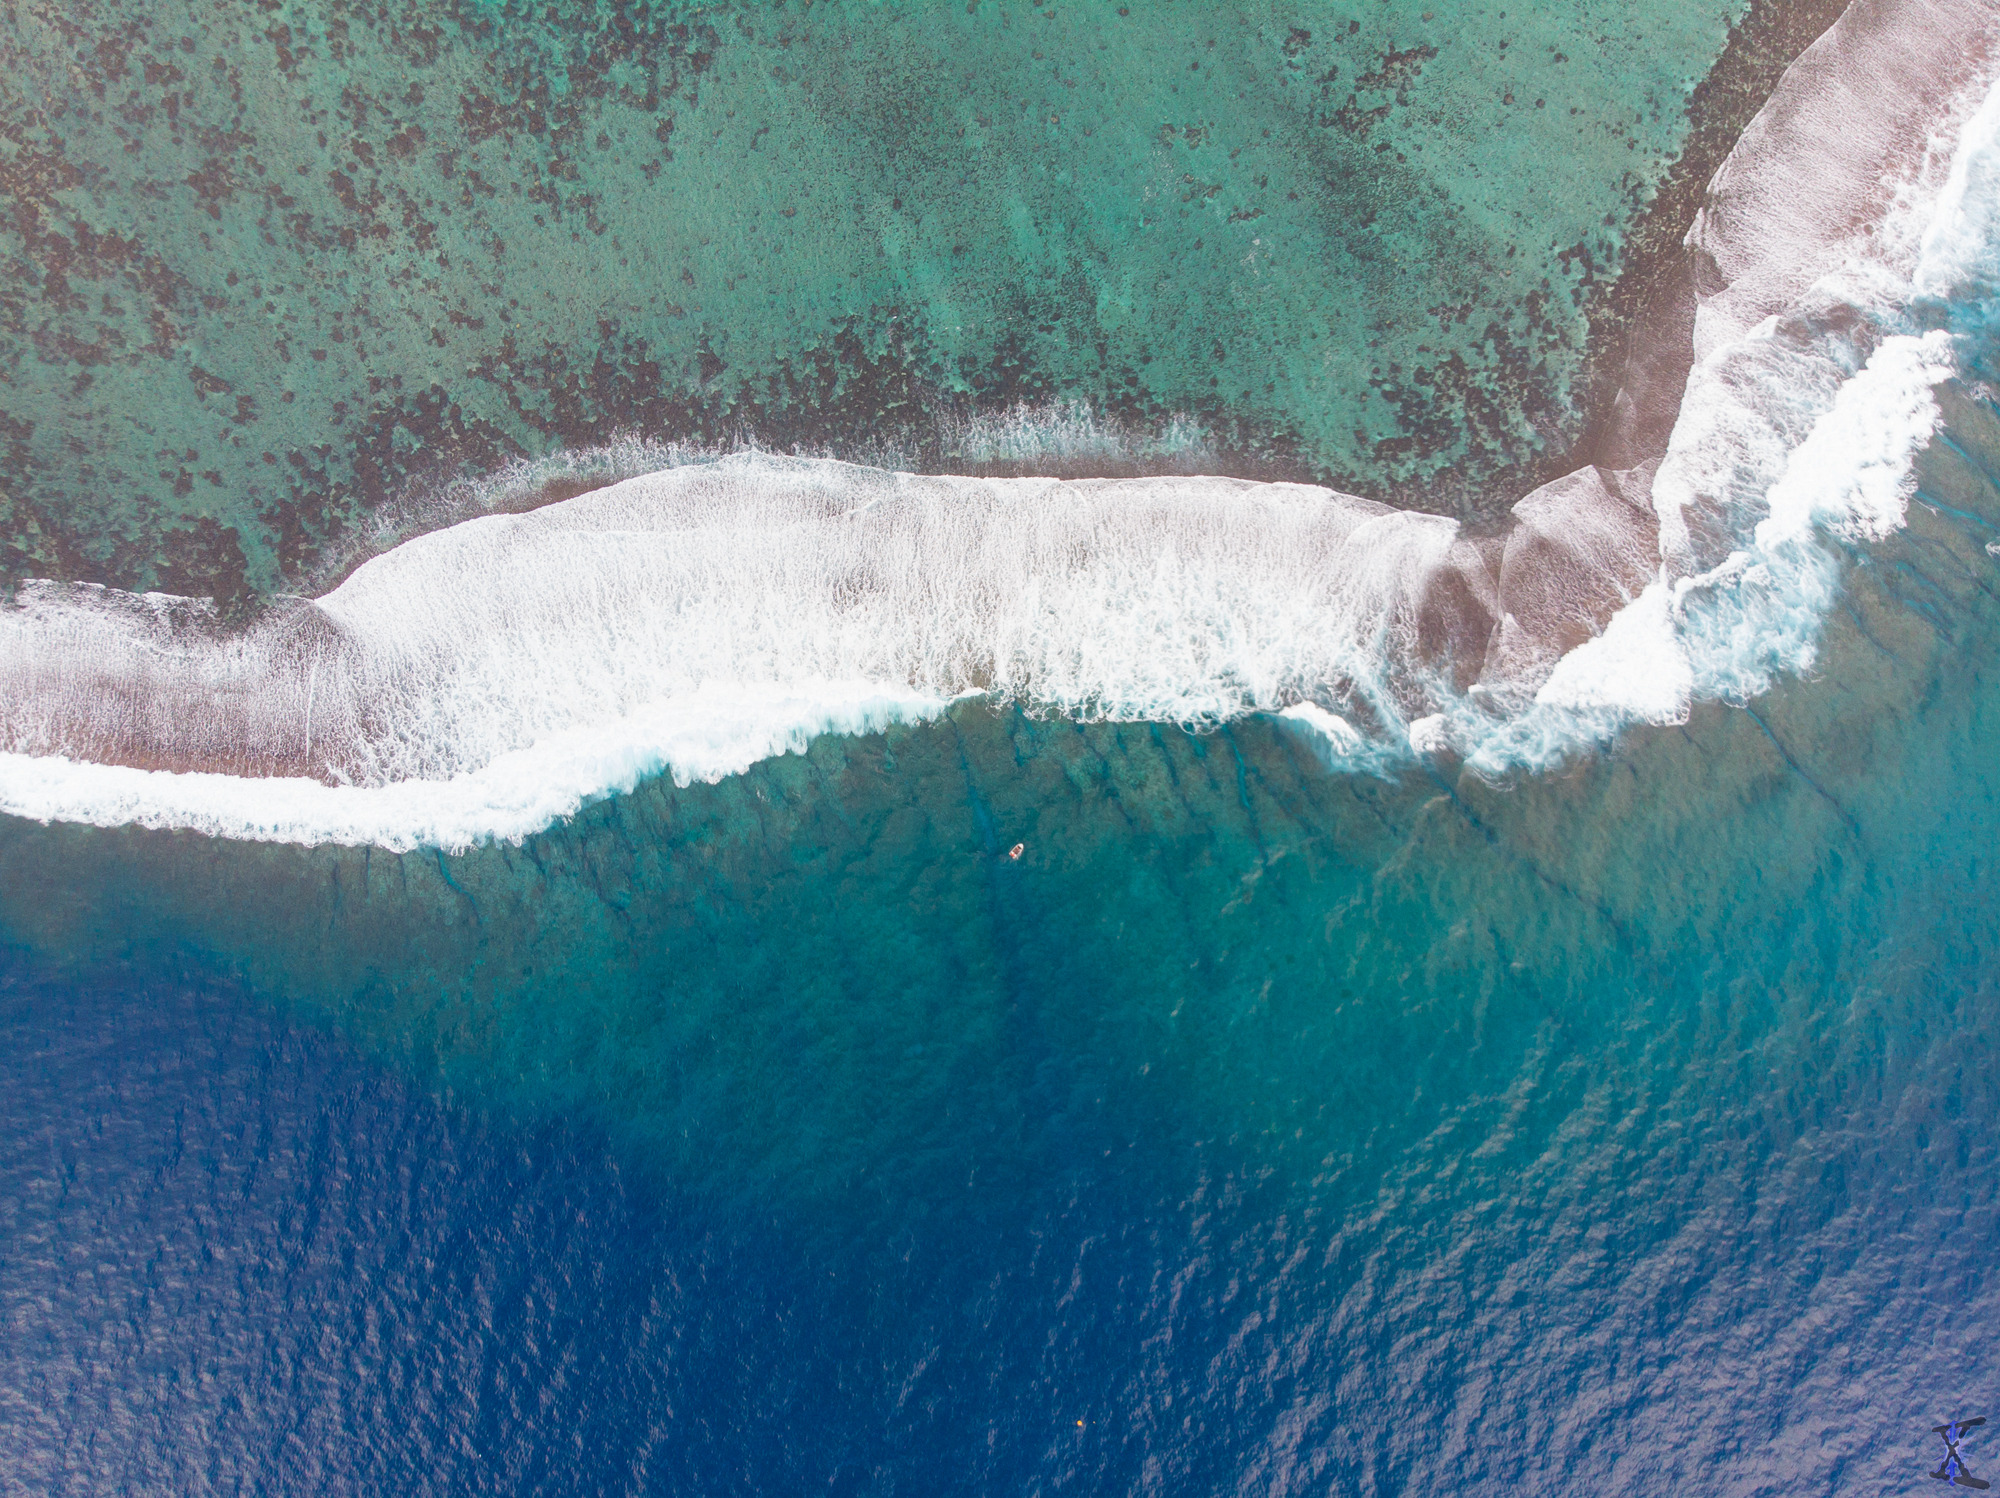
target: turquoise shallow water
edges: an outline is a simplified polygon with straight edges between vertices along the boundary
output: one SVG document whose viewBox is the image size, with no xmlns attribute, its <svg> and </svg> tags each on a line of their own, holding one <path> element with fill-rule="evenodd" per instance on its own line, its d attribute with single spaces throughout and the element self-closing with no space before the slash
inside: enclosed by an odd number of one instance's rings
<svg viewBox="0 0 2000 1498">
<path fill-rule="evenodd" d="M 1488 1482 L 1521 1492 L 1902 1491 L 1928 1461 L 1928 1426 L 1993 1389 L 1996 1062 L 1994 681 L 1997 421 L 1968 391 L 1951 392 L 1906 533 L 1851 556 L 1816 678 L 1629 738 L 1566 773 L 1491 787 L 1442 767 L 1391 782 L 1330 774 L 1268 719 L 1213 733 L 1033 720 L 967 704 L 943 724 L 817 744 L 713 786 L 648 785 L 534 839 L 459 856 L 269 847 L 8 821 L 0 831 L 0 918 L 24 962 L 5 998 L 19 1126 L 8 1135 L 9 1468 L 25 1491 L 132 1486 L 471 1492 L 501 1473 L 522 1490 L 1393 1491 Z"/>
<path fill-rule="evenodd" d="M 1141 466 L 1276 468 L 1489 515 L 1521 492 L 1493 479 L 1561 452 L 1584 434 L 1586 334 L 1622 264 L 1623 238 L 1683 147 L 1689 98 L 1724 47 L 1736 0 L 1637 8 L 1588 0 L 1552 7 L 1386 3 L 1203 5 L 509 5 L 431 0 L 419 5 L 17 7 L 0 30 L 0 175 L 15 207 L 1 226 L 0 577 L 60 576 L 223 597 L 308 589 L 378 520 L 460 476 L 625 436 L 894 457 L 935 470 L 1017 461 L 1103 465 L 1136 445 Z M 1120 441 L 1017 440 L 964 423 L 1026 402 L 1088 406 Z"/>
<path fill-rule="evenodd" d="M 1924 120 L 1965 123 L 1976 69 L 1911 17 L 1977 48 L 1990 7 L 1860 7 L 1843 78 L 1811 74 L 1750 136 L 1678 272 L 1694 334 L 1662 312 L 1628 377 L 1642 404 L 1704 348 L 1664 461 L 1664 409 L 1622 417 L 1637 475 L 1586 472 L 1495 537 L 1324 495 L 1206 483 L 994 489 L 752 457 L 398 549 L 343 592 L 233 636 L 194 601 L 28 586 L 0 627 L 0 1039 L 0 1493 L 1863 1492 L 1906 1492 L 1937 1460 L 1934 1423 L 1992 1410 L 2000 1132 L 1995 642 L 2000 642 L 2000 439 L 1991 332 L 2000 97 L 1966 125 L 1922 242 L 1846 264 L 1829 235 Z M 10 12 L 0 172 L 13 191 L 0 527 L 15 563 L 213 592 L 228 613 L 338 561 L 363 515 L 416 526 L 727 443 L 753 418 L 794 441 L 959 468 L 1311 463 L 1467 493 L 1581 420 L 1582 336 L 1728 19 L 1726 11 L 1267 8 L 997 6 L 439 8 Z M 1009 423 L 1016 398 L 1084 402 Z M 924 700 L 863 713 L 852 688 Z M 1809 139 L 1828 98 L 1847 135 Z"/>
</svg>

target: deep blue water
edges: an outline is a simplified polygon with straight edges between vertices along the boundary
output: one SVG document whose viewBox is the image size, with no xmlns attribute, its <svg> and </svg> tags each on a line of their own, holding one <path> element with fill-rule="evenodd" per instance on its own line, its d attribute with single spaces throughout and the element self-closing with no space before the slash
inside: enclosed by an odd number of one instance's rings
<svg viewBox="0 0 2000 1498">
<path fill-rule="evenodd" d="M 323 1492 L 1906 1492 L 1936 1459 L 1929 1425 L 1994 1399 L 2000 1143 L 2000 765 L 1992 414 L 1958 393 L 1906 534 L 1854 558 L 1816 678 L 1627 739 L 1566 772 L 1495 787 L 1440 772 L 1392 782 L 1329 775 L 1271 722 L 1212 733 L 1043 721 L 969 705 L 943 724 L 818 745 L 714 786 L 650 785 L 526 843 L 450 857 L 218 844 L 185 835 L 0 824 L 0 910 L 15 948 L 0 995 L 0 1492 Z"/>
<path fill-rule="evenodd" d="M 1601 681 L 1724 659 L 1750 675 L 1818 605 L 1801 495 L 1842 568 L 1814 667 L 1734 704 L 1706 679 L 1689 715 L 1493 783 L 1397 715 L 1395 777 L 1329 770 L 1330 735 L 1254 713 L 1220 728 L 1091 721 L 961 697 L 939 720 L 817 741 L 709 785 L 653 779 L 514 844 L 406 853 L 149 831 L 126 761 L 309 769 L 323 647 L 361 614 L 326 608 L 259 677 L 191 604 L 23 588 L 48 628 L 8 657 L 8 805 L 55 822 L 0 816 L 0 1496 L 54 1494 L 1887 1494 L 1929 1490 L 1936 1423 L 2000 1406 L 2000 448 L 1989 117 L 1906 286 L 1850 266 L 1699 366 L 1658 513 L 1686 489 L 1697 524 L 1677 540 L 1616 508 L 1526 509 L 1429 578 L 1409 672 L 1438 670 L 1462 625 L 1501 700 L 1603 620 L 1662 560 L 1690 586 L 1668 651 L 1594 657 Z M 1515 491 L 1478 478 L 1583 418 L 1570 384 L 1614 244 L 1684 135 L 1679 97 L 1739 6 L 1531 15 L 1243 16 L 1219 49 L 1202 16 L 955 7 L 681 25 L 661 9 L 480 6 L 315 21 L 140 13 L 7 17 L 34 84 L 10 94 L 20 246 L 0 563 L 213 595 L 224 619 L 334 566 L 362 512 L 416 527 L 459 511 L 423 485 L 465 466 L 478 506 L 656 457 L 616 449 L 630 433 L 726 444 L 760 422 L 795 446 L 1011 468 L 1342 462 L 1350 431 L 1384 482 L 1421 479 L 1470 514 Z M 614 639 L 625 585 L 557 553 L 520 591 L 562 629 L 509 654 L 482 623 L 413 640 L 355 717 L 387 746 L 455 692 L 498 700 L 536 654 L 554 689 L 503 701 L 517 738 L 650 646 Z M 1751 134 L 1734 189 L 1634 328 L 1640 355 L 1679 287 L 1758 278 L 1821 253 L 1846 152 Z M 1176 559 L 1171 536 L 1077 612 L 1147 676 L 1155 643 L 1226 652 L 1240 597 L 1206 621 L 1124 605 Z M 704 630 L 773 653 L 821 643 L 789 599 L 867 591 L 913 533 L 891 533 Z M 1884 496 L 1931 407 L 1864 358 L 1929 327 L 1954 335 L 1905 529 Z M 1731 42 L 1698 134 L 1711 138 L 1821 7 Z M 1938 37 L 1979 33 L 1972 5 L 1903 15 L 1912 111 Z M 491 558 L 425 572 L 385 613 L 480 593 Z M 1006 633 L 977 601 L 997 583 L 945 577 L 939 631 Z M 1627 369 L 1631 453 L 1678 363 Z M 1779 521 L 1723 583 L 1684 575 L 1746 538 L 1756 510 Z M 1492 561 L 1515 631 L 1451 593 Z M 1077 202 L 1102 206 L 1072 274 L 1051 228 Z M 114 660 L 92 613 L 154 619 Z M 1974 1472 L 2000 1470 L 2000 1424 L 1964 1442 Z M 89 806 L 30 798 L 75 772 Z M 1310 686 L 1347 709 L 1346 658 Z"/>
</svg>

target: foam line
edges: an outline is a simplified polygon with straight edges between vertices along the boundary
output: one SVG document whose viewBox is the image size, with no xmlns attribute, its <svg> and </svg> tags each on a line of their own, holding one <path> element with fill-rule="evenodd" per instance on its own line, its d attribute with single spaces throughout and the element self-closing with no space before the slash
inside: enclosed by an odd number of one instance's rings
<svg viewBox="0 0 2000 1498">
<path fill-rule="evenodd" d="M 233 838 L 451 848 L 525 836 L 650 776 L 714 780 L 827 733 L 860 734 L 925 720 L 971 692 L 1070 717 L 1210 724 L 1267 712 L 1333 770 L 1376 771 L 1448 755 L 1492 776 L 1548 767 L 1639 724 L 1675 723 L 1704 697 L 1743 701 L 1810 663 L 1841 576 L 1835 545 L 1877 542 L 1902 524 L 1915 459 L 1938 425 L 1933 386 L 1955 372 L 1966 340 L 1991 336 L 2000 248 L 2000 101 L 1983 80 L 2000 0 L 1860 0 L 1786 77 L 1719 175 L 1689 248 L 1708 267 L 1687 319 L 1662 323 L 1693 358 L 1671 428 L 1641 410 L 1634 429 L 1670 435 L 1615 444 L 1633 466 L 1582 469 L 1521 500 L 1503 536 L 1475 541 L 1450 521 L 1308 486 L 1190 477 L 1077 481 L 930 476 L 759 454 L 685 462 L 521 515 L 489 515 L 417 536 L 356 568 L 340 585 L 233 636 L 199 602 L 38 583 L 0 614 L 0 811 L 45 820 L 182 829 Z M 1671 360 L 1635 360 L 1653 400 Z M 1071 446 L 1101 438 L 1079 415 Z"/>
<path fill-rule="evenodd" d="M 331 785 L 305 777 L 248 777 L 202 772 L 171 772 L 0 752 L 0 810 L 37 820 L 184 830 L 241 840 L 381 846 L 397 853 L 430 846 L 455 851 L 493 840 L 517 841 L 661 773 L 683 785 L 737 774 L 760 760 L 803 749 L 818 734 L 866 734 L 937 717 L 949 704 L 939 699 L 864 683 L 820 683 L 786 694 L 716 693 L 653 704 L 612 724 L 566 729 L 446 779 L 413 779 L 372 786 Z"/>
</svg>

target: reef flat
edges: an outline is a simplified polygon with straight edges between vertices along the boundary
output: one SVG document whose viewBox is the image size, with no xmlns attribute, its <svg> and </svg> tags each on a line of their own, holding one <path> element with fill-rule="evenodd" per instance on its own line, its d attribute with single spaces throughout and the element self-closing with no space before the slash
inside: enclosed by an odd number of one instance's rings
<svg viewBox="0 0 2000 1498">
<path fill-rule="evenodd" d="M 1584 443 L 1644 279 L 1620 278 L 1630 236 L 1644 269 L 1677 240 L 1706 175 L 1788 59 L 1832 17 L 1830 4 L 1521 7 L 1394 4 L 1082 7 L 496 5 L 428 0 L 415 6 L 14 5 L 0 28 L 0 176 L 12 208 L 0 231 L 0 571 L 216 597 L 229 609 L 326 580 L 363 520 L 455 478 L 626 437 L 727 447 L 742 440 L 910 467 L 972 472 L 1187 469 L 1312 480 L 1473 518 L 1497 513 Z M 1106 439 L 1071 445 L 993 425 L 1021 406 L 1081 412 Z"/>
</svg>

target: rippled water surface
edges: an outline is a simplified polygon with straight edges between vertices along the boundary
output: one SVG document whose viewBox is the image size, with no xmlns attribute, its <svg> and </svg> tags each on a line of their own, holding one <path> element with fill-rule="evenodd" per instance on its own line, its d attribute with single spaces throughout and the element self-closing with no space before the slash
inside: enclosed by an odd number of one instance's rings
<svg viewBox="0 0 2000 1498">
<path fill-rule="evenodd" d="M 1608 289 L 1629 251 L 1643 261 L 1724 107 L 1827 21 L 1810 6 L 1309 7 L 486 6 L 135 9 L 107 3 L 5 13 L 0 437 L 0 892 L 0 1493 L 1900 1493 L 1929 1480 L 1938 1421 L 2000 1410 L 2000 877 L 1999 94 L 1984 92 L 2000 11 L 1985 0 L 1861 0 L 1752 127 L 1655 285 Z M 686 460 L 706 464 L 519 518 L 475 520 L 393 549 L 317 600 L 290 598 L 409 530 Z M 1582 428 L 1627 314 L 1635 332 L 1603 454 L 1497 520 Z M 1187 473 L 1351 474 L 1470 521 Z M 794 452 L 707 462 L 753 427 Z M 823 452 L 932 467 L 934 480 L 819 461 Z"/>
<path fill-rule="evenodd" d="M 1268 720 L 1214 734 L 1034 721 L 968 706 L 943 724 L 818 745 L 714 786 L 650 785 L 536 839 L 455 857 L 211 844 L 185 836 L 7 823 L 0 858 L 9 928 L 41 953 L 5 989 L 7 1480 L 21 1491 L 248 1486 L 266 1491 L 955 1490 L 1380 1491 L 1484 1481 L 1523 1491 L 1902 1491 L 1940 1409 L 1992 1388 L 1995 1107 L 1993 606 L 1991 416 L 1962 403 L 1908 534 L 1857 564 L 1819 679 L 1637 737 L 1568 775 L 1513 785 L 1330 777 Z M 50 957 L 115 965 L 80 985 L 49 976 Z"/>
</svg>

